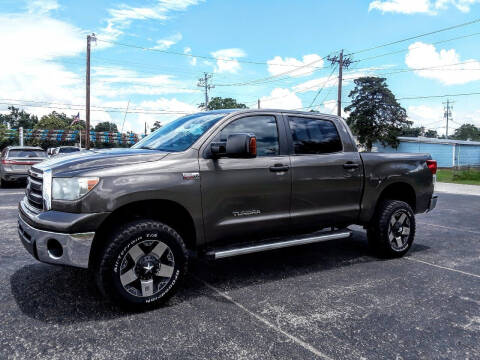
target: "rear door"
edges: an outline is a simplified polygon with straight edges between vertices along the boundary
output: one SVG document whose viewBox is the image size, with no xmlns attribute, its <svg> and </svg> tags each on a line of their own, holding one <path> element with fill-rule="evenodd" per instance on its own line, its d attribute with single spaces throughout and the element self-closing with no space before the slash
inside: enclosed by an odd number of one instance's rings
<svg viewBox="0 0 480 360">
<path fill-rule="evenodd" d="M 234 118 L 226 123 L 204 145 L 201 150 L 199 159 L 203 209 L 206 238 L 211 243 L 246 242 L 280 233 L 288 228 L 289 220 L 291 185 L 290 159 L 288 153 L 285 130 L 281 115 L 261 113 L 245 115 Z M 254 134 L 257 139 L 257 157 L 248 159 L 228 158 L 211 159 L 208 155 L 211 142 L 226 141 L 228 135 L 233 133 L 247 133 Z"/>
<path fill-rule="evenodd" d="M 291 213 L 293 226 L 313 228 L 338 224 L 349 224 L 355 222 L 360 209 L 360 201 L 362 185 L 362 164 L 358 153 L 354 147 L 344 146 L 346 141 L 350 139 L 342 124 L 336 124 L 335 121 L 320 117 L 313 116 L 287 115 L 285 118 L 291 144 L 292 184 L 292 204 Z"/>
</svg>

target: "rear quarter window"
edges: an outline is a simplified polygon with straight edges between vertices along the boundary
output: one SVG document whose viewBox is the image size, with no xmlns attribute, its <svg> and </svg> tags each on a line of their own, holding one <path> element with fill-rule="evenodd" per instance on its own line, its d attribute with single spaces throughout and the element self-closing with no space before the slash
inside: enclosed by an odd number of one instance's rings
<svg viewBox="0 0 480 360">
<path fill-rule="evenodd" d="M 339 152 L 343 151 L 343 146 L 335 124 L 331 121 L 314 118 L 302 117 L 288 117 L 289 125 L 291 131 L 294 149 L 295 154 L 301 155 L 308 154 L 323 154 Z"/>
</svg>

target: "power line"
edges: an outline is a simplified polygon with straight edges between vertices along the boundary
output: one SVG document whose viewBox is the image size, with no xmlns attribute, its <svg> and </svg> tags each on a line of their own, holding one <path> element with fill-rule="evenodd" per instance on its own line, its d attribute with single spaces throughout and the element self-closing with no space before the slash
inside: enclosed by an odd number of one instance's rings
<svg viewBox="0 0 480 360">
<path fill-rule="evenodd" d="M 41 104 L 54 105 L 58 105 L 71 107 L 72 110 L 76 110 L 76 108 L 83 109 L 84 105 L 76 104 L 63 103 L 43 101 L 37 100 L 17 99 L 5 98 L 0 98 L 0 100 L 5 101 L 13 101 L 17 102 Z M 119 107 L 99 106 L 91 105 L 92 108 L 97 108 L 102 110 L 107 109 L 119 110 L 123 110 L 125 108 Z M 140 108 L 130 108 L 133 110 L 142 110 L 149 111 L 148 109 Z M 23 104 L 19 104 L 21 105 L 34 107 L 33 105 Z M 9 103 L 0 103 L 1 104 L 11 104 Z M 155 111 L 157 110 L 152 110 Z"/>
<path fill-rule="evenodd" d="M 467 60 L 467 61 L 449 64 L 445 64 L 428 67 L 418 68 L 402 69 L 390 72 L 373 74 L 376 75 L 389 75 L 406 72 L 419 71 L 428 71 L 432 70 L 443 71 L 448 71 L 471 70 L 480 70 L 480 68 L 478 69 L 464 69 L 466 68 L 458 69 L 442 69 L 442 67 L 455 66 L 478 62 L 475 60 Z M 357 78 L 357 76 L 355 77 L 346 77 L 343 79 L 348 80 L 349 80 Z M 366 71 L 370 71 L 374 69 L 368 69 L 368 68 L 364 70 Z"/>
<path fill-rule="evenodd" d="M 406 38 L 375 46 L 368 48 L 363 49 L 347 54 L 348 55 L 352 55 L 370 51 L 396 44 L 412 40 L 434 34 L 447 31 L 466 26 L 474 24 L 480 22 L 480 17 L 471 21 L 443 28 L 433 31 L 413 36 Z"/>
<path fill-rule="evenodd" d="M 352 62 L 360 62 L 375 59 L 377 58 L 400 53 L 407 51 L 417 49 L 421 47 L 419 46 L 414 46 L 416 47 L 406 48 L 386 53 L 365 58 L 359 60 L 355 60 Z M 437 45 L 439 44 L 457 40 L 461 39 L 478 35 L 480 35 L 480 32 L 470 34 L 461 36 L 448 39 L 435 42 L 431 43 L 433 45 Z"/>
<path fill-rule="evenodd" d="M 109 43 L 121 46 L 133 48 L 141 50 L 157 52 L 169 54 L 189 57 L 194 58 L 198 58 L 210 60 L 223 61 L 227 61 L 244 63 L 258 65 L 269 65 L 291 67 L 295 67 L 302 68 L 306 65 L 295 65 L 274 63 L 262 61 L 246 60 L 235 58 L 223 57 L 225 58 L 211 56 L 191 54 L 192 53 L 185 53 L 176 51 L 164 50 L 136 45 L 101 39 L 97 38 L 98 41 L 102 42 Z"/>
<path fill-rule="evenodd" d="M 235 83 L 218 83 L 214 85 L 219 86 L 234 86 L 255 85 L 278 81 L 283 79 L 277 79 L 278 77 L 296 72 L 302 68 L 308 67 L 325 59 L 330 55 L 327 55 L 307 64 L 301 66 L 296 69 L 289 70 L 278 74 L 263 78 L 256 79 L 248 81 Z M 323 67 L 318 67 L 314 69 L 323 69 Z"/>
<path fill-rule="evenodd" d="M 337 67 L 338 66 L 334 66 L 331 73 L 330 74 L 327 79 L 322 86 L 317 92 L 312 101 L 310 105 L 311 108 L 315 102 L 317 98 L 320 94 L 326 85 L 329 81 L 331 77 L 335 71 Z"/>
<path fill-rule="evenodd" d="M 75 110 L 73 111 L 85 110 L 85 106 L 79 107 L 49 106 L 41 105 L 23 104 L 7 102 L 0 102 L 0 105 L 7 105 L 25 107 L 34 107 L 51 109 L 62 110 Z M 132 110 L 134 109 L 128 111 L 128 113 L 149 114 L 188 114 L 188 112 L 182 111 L 174 111 L 150 110 L 146 109 L 142 110 Z M 119 109 L 111 108 L 113 109 L 104 108 L 106 109 L 98 108 L 96 109 L 91 109 L 91 111 L 102 112 L 110 112 L 114 113 L 117 112 L 124 113 L 126 109 L 117 108 Z"/>
<path fill-rule="evenodd" d="M 480 95 L 480 92 L 472 92 L 470 93 L 460 93 L 452 94 L 438 95 L 418 96 L 409 96 L 405 97 L 397 98 L 397 100 L 407 100 L 424 99 L 435 98 L 454 97 L 467 96 L 476 95 Z"/>
</svg>

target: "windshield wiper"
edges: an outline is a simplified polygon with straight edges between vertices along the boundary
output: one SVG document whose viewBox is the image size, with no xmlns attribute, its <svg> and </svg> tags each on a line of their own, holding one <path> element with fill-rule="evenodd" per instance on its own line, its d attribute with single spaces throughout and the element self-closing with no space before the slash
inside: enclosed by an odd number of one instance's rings
<svg viewBox="0 0 480 360">
<path fill-rule="evenodd" d="M 153 147 L 147 146 L 142 146 L 137 149 L 142 149 L 155 150 L 159 150 Z"/>
</svg>

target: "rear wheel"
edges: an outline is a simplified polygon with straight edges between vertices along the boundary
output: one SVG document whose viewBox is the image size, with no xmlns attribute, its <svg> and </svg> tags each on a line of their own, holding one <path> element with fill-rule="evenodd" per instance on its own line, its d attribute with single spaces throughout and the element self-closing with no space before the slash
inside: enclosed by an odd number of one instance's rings
<svg viewBox="0 0 480 360">
<path fill-rule="evenodd" d="M 415 216 L 410 206 L 406 202 L 395 200 L 387 200 L 382 202 L 379 206 L 372 222 L 367 230 L 367 236 L 370 246 L 383 257 L 400 257 L 406 254 L 410 248 L 414 240 L 415 232 Z"/>
<path fill-rule="evenodd" d="M 97 285 L 102 293 L 113 301 L 129 308 L 139 310 L 157 306 L 165 301 L 174 294 L 186 274 L 187 268 L 187 252 L 183 240 L 175 230 L 160 222 L 152 220 L 141 220 L 127 224 L 114 234 L 101 257 L 95 270 Z"/>
</svg>

